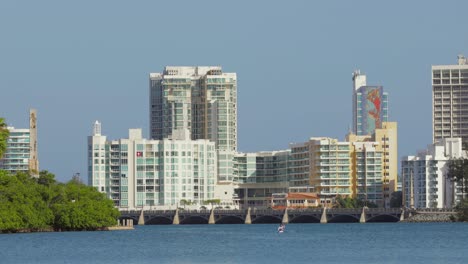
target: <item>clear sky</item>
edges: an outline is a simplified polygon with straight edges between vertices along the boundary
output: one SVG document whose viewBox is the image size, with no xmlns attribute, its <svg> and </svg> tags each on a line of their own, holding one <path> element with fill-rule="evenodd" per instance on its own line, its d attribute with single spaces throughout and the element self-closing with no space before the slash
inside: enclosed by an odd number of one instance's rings
<svg viewBox="0 0 468 264">
<path fill-rule="evenodd" d="M 399 156 L 409 155 L 425 147 L 432 142 L 431 105 L 431 65 L 456 63 L 457 54 L 468 54 L 468 37 L 466 17 L 468 1 L 189 1 L 7 1 L 0 2 L 0 117 L 4 117 L 9 125 L 27 129 L 29 108 L 38 109 L 38 128 L 40 168 L 52 171 L 60 181 L 67 181 L 78 171 L 87 182 L 87 140 L 95 120 L 102 121 L 102 133 L 112 139 L 126 138 L 129 128 L 143 128 L 144 136 L 148 136 L 149 72 L 161 72 L 166 65 L 178 66 L 219 65 L 226 72 L 236 72 L 238 76 L 238 124 L 239 150 L 245 152 L 287 149 L 290 142 L 303 142 L 313 136 L 328 136 L 343 140 L 352 121 L 352 72 L 357 68 L 366 74 L 368 85 L 382 85 L 389 94 L 389 120 L 399 122 Z"/>
</svg>

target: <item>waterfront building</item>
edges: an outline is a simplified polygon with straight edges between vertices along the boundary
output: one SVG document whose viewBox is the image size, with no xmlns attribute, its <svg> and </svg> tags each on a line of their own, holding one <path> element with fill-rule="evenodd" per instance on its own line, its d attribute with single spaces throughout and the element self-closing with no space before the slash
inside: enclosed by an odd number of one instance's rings
<svg viewBox="0 0 468 264">
<path fill-rule="evenodd" d="M 398 183 L 397 174 L 398 167 L 397 152 L 397 124 L 393 122 L 383 122 L 382 127 L 374 131 L 373 135 L 357 136 L 352 133 L 348 134 L 345 141 L 326 137 L 313 137 L 304 142 L 290 144 L 290 150 L 250 153 L 240 153 L 235 156 L 234 169 L 234 176 L 239 185 L 236 191 L 238 202 L 241 207 L 251 206 L 262 207 L 268 207 L 274 204 L 282 206 L 281 202 L 286 206 L 286 197 L 293 194 L 307 195 L 312 194 L 317 196 L 317 201 L 323 206 L 332 206 L 337 196 L 348 197 L 354 197 L 374 203 L 381 207 L 390 207 L 390 194 L 397 190 Z M 300 204 L 299 200 L 291 198 Z"/>
<path fill-rule="evenodd" d="M 39 170 L 39 165 L 37 147 L 37 111 L 31 108 L 29 117 L 30 125 L 28 129 L 20 129 L 12 127 L 6 127 L 9 131 L 9 136 L 7 140 L 7 147 L 3 157 L 0 160 L 0 169 L 13 173 L 21 172 L 30 173 L 34 176 L 38 176 Z"/>
<path fill-rule="evenodd" d="M 235 199 L 237 204 L 241 207 L 271 207 L 271 196 L 276 193 L 288 193 L 289 184 L 288 169 L 290 157 L 290 150 L 283 150 L 281 151 L 267 151 L 252 153 L 237 153 L 234 158 L 234 177 L 238 184 L 236 188 Z"/>
<path fill-rule="evenodd" d="M 357 135 L 372 135 L 375 130 L 382 127 L 382 123 L 388 121 L 388 93 L 384 92 L 383 86 L 368 86 L 366 82 L 366 75 L 363 74 L 358 70 L 353 73 L 353 91 L 352 95 L 353 99 L 353 133 Z"/>
<path fill-rule="evenodd" d="M 462 142 L 462 138 L 446 138 L 429 145 L 425 151 L 420 151 L 417 155 L 403 157 L 401 163 L 401 172 L 403 180 L 403 202 L 405 207 L 412 208 L 450 208 L 456 204 L 461 200 L 462 196 L 461 188 L 445 177 L 449 158 L 456 158 L 463 157 Z"/>
<path fill-rule="evenodd" d="M 310 191 L 310 172 L 311 168 L 310 163 L 310 145 L 308 141 L 307 142 L 293 143 L 290 144 L 291 159 L 289 163 L 288 174 L 289 172 L 289 188 L 288 188 L 290 192 L 306 192 Z"/>
<path fill-rule="evenodd" d="M 109 141 L 101 132 L 101 125 L 97 120 L 94 126 L 93 135 L 88 137 L 88 181 L 90 185 L 107 194 L 119 208 L 126 208 L 133 209 L 145 207 L 152 208 L 174 208 L 181 205 L 186 200 L 200 208 L 205 201 L 218 198 L 215 194 L 217 157 L 215 143 L 205 139 L 192 140 L 188 137 L 189 133 L 176 133 L 179 137 L 173 136 L 160 140 L 150 140 L 142 138 L 142 129 L 129 129 L 129 138 Z M 226 204 L 232 204 L 232 199 L 222 202 Z"/>
<path fill-rule="evenodd" d="M 353 175 L 357 197 L 362 200 L 368 200 L 380 206 L 386 207 L 390 207 L 390 202 L 391 194 L 398 190 L 398 147 L 397 126 L 397 122 L 382 122 L 382 128 L 374 130 L 373 136 L 357 136 L 353 134 L 348 134 L 346 140 L 352 143 Z"/>
<path fill-rule="evenodd" d="M 188 133 L 191 140 L 207 139 L 215 142 L 218 156 L 217 173 L 217 179 L 220 193 L 232 192 L 233 184 L 233 159 L 237 149 L 237 78 L 236 73 L 224 73 L 221 67 L 217 66 L 201 67 L 180 67 L 166 66 L 163 73 L 150 73 L 150 135 L 152 139 L 162 140 L 169 137 L 175 133 Z"/>
<path fill-rule="evenodd" d="M 291 208 L 296 209 L 314 207 L 318 207 L 320 203 L 319 202 L 320 199 L 316 193 L 291 192 L 293 193 L 277 193 L 272 195 L 271 202 L 271 208 L 275 209 L 280 210 L 287 208 Z"/>
<path fill-rule="evenodd" d="M 309 184 L 320 197 L 320 202 L 326 206 L 331 206 L 337 196 L 350 197 L 354 197 L 352 183 L 351 144 L 348 142 L 341 142 L 336 139 L 325 137 L 316 137 L 314 138 L 310 138 L 307 144 L 309 146 L 308 153 L 308 157 L 310 157 Z"/>
<path fill-rule="evenodd" d="M 433 124 L 433 143 L 445 138 L 450 138 L 461 137 L 464 143 L 468 138 L 468 60 L 463 55 L 459 55 L 457 65 L 432 65 L 432 83 L 433 97 L 432 102 Z"/>
</svg>

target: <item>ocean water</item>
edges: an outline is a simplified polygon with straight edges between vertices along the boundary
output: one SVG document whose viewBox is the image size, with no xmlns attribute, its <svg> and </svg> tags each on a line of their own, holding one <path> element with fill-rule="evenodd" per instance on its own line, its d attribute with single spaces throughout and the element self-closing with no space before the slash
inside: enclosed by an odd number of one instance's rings
<svg viewBox="0 0 468 264">
<path fill-rule="evenodd" d="M 135 226 L 135 230 L 91 232 L 62 232 L 19 234 L 0 234 L 0 263 L 183 263 L 426 263 L 468 263 L 468 223 L 375 223 L 359 224 L 352 224 L 288 224 L 284 233 L 278 234 L 276 224 L 233 225 L 167 225 Z"/>
</svg>

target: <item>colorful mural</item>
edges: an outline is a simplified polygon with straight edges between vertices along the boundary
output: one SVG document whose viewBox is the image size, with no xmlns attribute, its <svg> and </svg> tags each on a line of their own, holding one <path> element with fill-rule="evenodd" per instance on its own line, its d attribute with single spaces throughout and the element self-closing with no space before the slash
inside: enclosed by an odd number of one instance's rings
<svg viewBox="0 0 468 264">
<path fill-rule="evenodd" d="M 358 101 L 358 106 L 359 111 L 358 116 L 358 135 L 369 135 L 373 134 L 375 130 L 382 127 L 382 122 L 386 122 L 386 111 L 384 111 L 384 107 L 386 99 L 384 95 L 383 88 L 382 86 L 362 86 L 358 91 L 359 96 Z"/>
<path fill-rule="evenodd" d="M 380 89 L 378 88 L 373 88 L 368 91 L 367 96 L 367 107 L 368 119 L 373 119 L 373 123 L 372 120 L 368 120 L 368 126 L 372 126 L 371 132 L 372 131 L 373 131 L 377 128 L 381 128 L 381 96 Z"/>
</svg>

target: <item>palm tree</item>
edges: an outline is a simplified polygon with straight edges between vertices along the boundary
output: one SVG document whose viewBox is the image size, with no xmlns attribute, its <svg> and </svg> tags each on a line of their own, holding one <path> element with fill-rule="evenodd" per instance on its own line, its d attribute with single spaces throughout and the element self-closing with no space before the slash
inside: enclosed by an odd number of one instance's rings
<svg viewBox="0 0 468 264">
<path fill-rule="evenodd" d="M 7 128 L 7 126 L 4 120 L 4 118 L 0 118 L 0 158 L 2 158 L 4 153 L 5 153 L 7 146 L 7 140 L 9 136 L 9 132 Z"/>
</svg>

